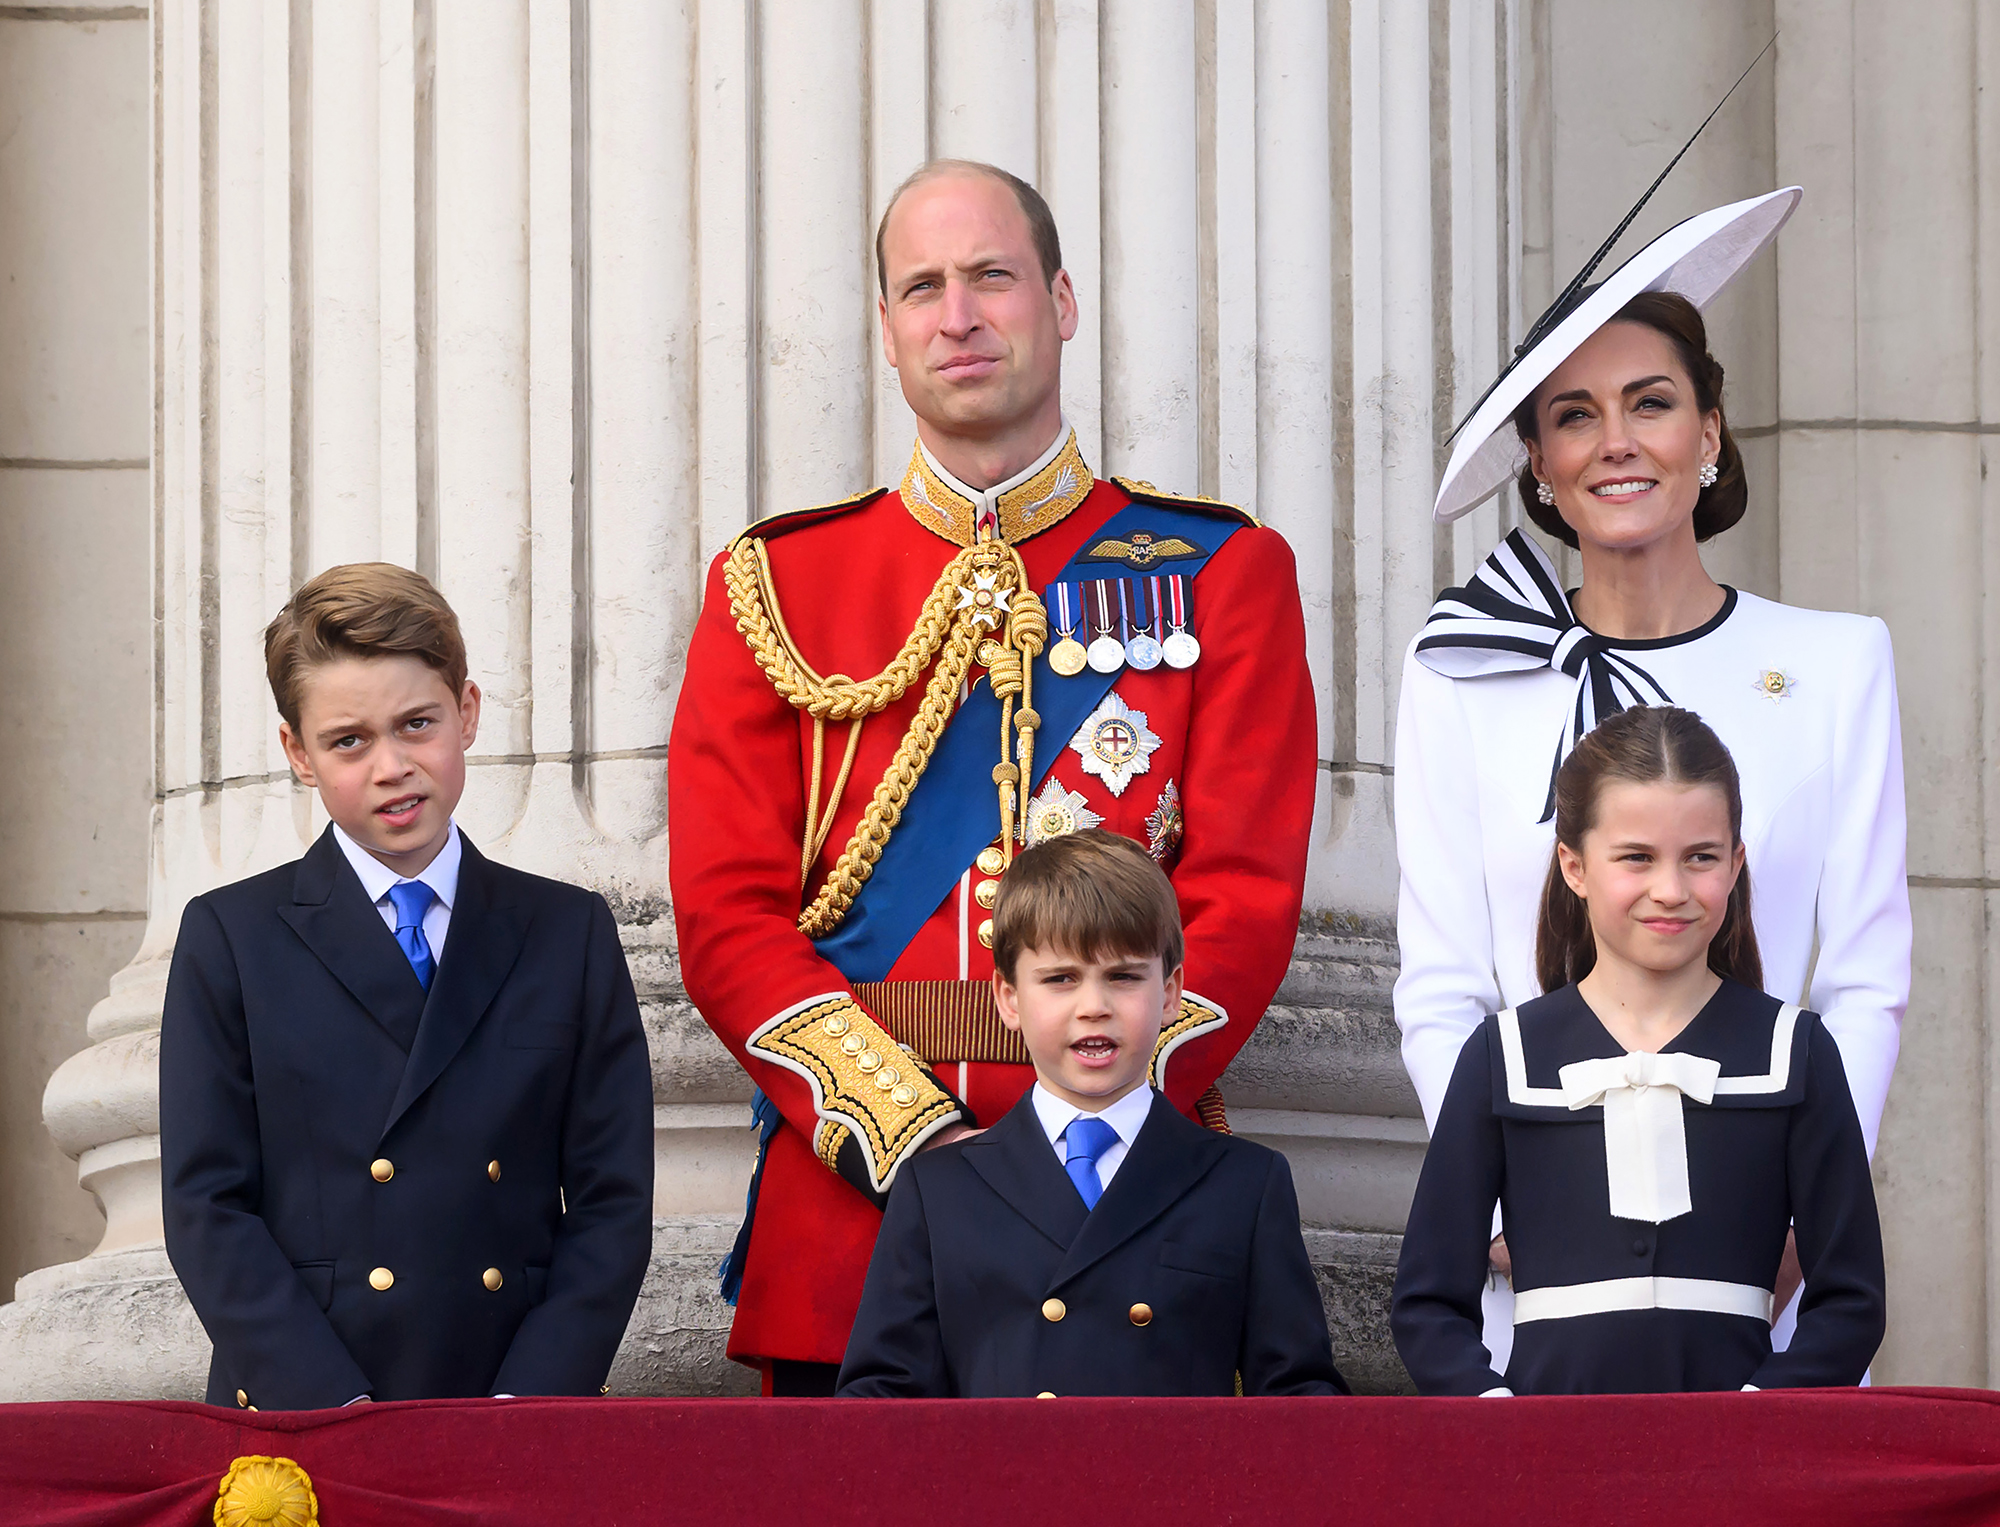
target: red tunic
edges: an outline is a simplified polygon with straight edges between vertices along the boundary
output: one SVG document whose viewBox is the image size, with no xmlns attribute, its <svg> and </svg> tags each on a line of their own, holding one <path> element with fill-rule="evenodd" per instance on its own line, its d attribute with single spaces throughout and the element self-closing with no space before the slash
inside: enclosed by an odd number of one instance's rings
<svg viewBox="0 0 2000 1527">
<path fill-rule="evenodd" d="M 801 909 L 844 848 L 920 701 L 922 682 L 864 726 L 850 784 L 804 893 L 799 872 L 814 731 L 809 717 L 779 697 L 736 628 L 718 557 L 691 645 L 670 746 L 670 881 L 685 988 L 705 1019 L 784 1116 L 769 1148 L 728 1354 L 743 1361 L 841 1361 L 881 1216 L 871 1200 L 829 1169 L 815 1152 L 816 1091 L 802 1075 L 747 1048 L 761 1025 L 810 998 L 853 990 L 796 926 Z M 1036 766 L 1058 753 L 1048 776 L 1080 795 L 1107 828 L 1146 842 L 1169 784 L 1178 792 L 1185 836 L 1155 845 L 1177 891 L 1185 923 L 1187 992 L 1228 1017 L 1169 1055 L 1159 1083 L 1176 1106 L 1189 1112 L 1243 1044 L 1277 989 L 1295 942 L 1315 787 L 1315 716 L 1292 553 L 1278 534 L 1216 505 L 1218 531 L 1240 525 L 1194 581 L 1190 625 L 1202 648 L 1192 669 L 1121 670 L 1111 688 L 1160 740 L 1147 765 L 1115 796 L 1064 737 L 1040 737 Z M 797 650 L 820 675 L 877 674 L 910 634 L 923 603 L 959 547 L 920 523 L 892 491 L 849 506 L 768 521 L 754 531 L 767 545 L 779 608 Z M 890 981 L 988 981 L 993 961 L 979 937 L 988 877 L 973 869 L 934 912 L 891 970 Z M 1106 521 L 1134 500 L 1121 486 L 1100 480 L 1067 517 L 1016 545 L 1039 592 Z M 987 1124 L 998 1120 L 1034 1080 L 1028 1065 L 930 1059 L 938 1080 Z M 825 773 L 830 780 L 847 745 L 846 724 L 826 726 Z"/>
</svg>

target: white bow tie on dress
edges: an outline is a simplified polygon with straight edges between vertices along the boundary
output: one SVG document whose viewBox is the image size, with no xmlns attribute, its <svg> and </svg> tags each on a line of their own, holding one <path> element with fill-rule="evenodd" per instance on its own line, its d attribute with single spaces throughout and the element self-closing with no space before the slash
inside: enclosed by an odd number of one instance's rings
<svg viewBox="0 0 2000 1527">
<path fill-rule="evenodd" d="M 1560 1068 L 1559 1079 L 1566 1107 L 1573 1111 L 1602 1104 L 1604 1112 L 1605 1151 L 1612 1216 L 1659 1224 L 1691 1211 L 1683 1099 L 1688 1096 L 1705 1105 L 1712 1101 L 1720 1068 L 1717 1061 L 1692 1054 L 1633 1052 L 1622 1056 L 1579 1061 Z"/>
</svg>

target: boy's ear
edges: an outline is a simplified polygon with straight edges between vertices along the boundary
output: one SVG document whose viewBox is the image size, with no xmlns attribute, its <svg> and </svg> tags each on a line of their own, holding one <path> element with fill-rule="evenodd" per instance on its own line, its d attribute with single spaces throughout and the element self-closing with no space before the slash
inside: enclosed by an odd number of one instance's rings
<svg viewBox="0 0 2000 1527">
<path fill-rule="evenodd" d="M 1557 863 L 1565 883 L 1580 900 L 1587 900 L 1584 887 L 1582 858 L 1575 850 L 1559 842 L 1556 846 Z"/>
<path fill-rule="evenodd" d="M 309 757 L 290 724 L 281 720 L 279 734 L 281 747 L 295 775 L 303 786 L 316 789 L 316 776 Z"/>
<path fill-rule="evenodd" d="M 996 1006 L 1003 1025 L 1011 1031 L 1019 1032 L 1020 1028 L 1016 989 L 997 968 L 992 975 L 992 984 Z"/>
<path fill-rule="evenodd" d="M 476 740 L 481 711 L 482 693 L 477 683 L 469 679 L 465 682 L 459 701 L 459 710 L 461 725 L 461 743 L 463 749 L 470 750 Z"/>
<path fill-rule="evenodd" d="M 1184 991 L 1184 964 L 1174 968 L 1167 976 L 1164 983 L 1164 1011 L 1163 1024 L 1173 1022 L 1180 1014 L 1182 996 Z"/>
</svg>

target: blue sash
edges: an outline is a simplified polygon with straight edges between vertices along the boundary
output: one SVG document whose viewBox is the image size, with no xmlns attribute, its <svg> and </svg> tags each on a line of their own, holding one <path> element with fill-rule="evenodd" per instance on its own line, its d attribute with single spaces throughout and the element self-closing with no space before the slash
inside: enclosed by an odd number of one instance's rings
<svg viewBox="0 0 2000 1527">
<path fill-rule="evenodd" d="M 998 758 L 1001 706 L 983 677 L 951 718 L 882 855 L 839 928 L 814 944 L 850 982 L 883 981 L 917 932 L 1000 829 L 999 805 L 991 771 Z M 1142 529 L 1206 548 L 1200 556 L 1161 561 L 1156 575 L 1192 577 L 1241 525 L 1228 517 L 1137 500 L 1107 520 L 1058 574 L 1055 582 L 1135 576 L 1120 564 L 1079 562 L 1092 546 Z M 1065 678 L 1047 666 L 1046 651 L 1033 662 L 1032 701 L 1039 715 L 1034 780 L 1022 783 L 1021 808 L 1118 676 L 1090 670 Z"/>
</svg>

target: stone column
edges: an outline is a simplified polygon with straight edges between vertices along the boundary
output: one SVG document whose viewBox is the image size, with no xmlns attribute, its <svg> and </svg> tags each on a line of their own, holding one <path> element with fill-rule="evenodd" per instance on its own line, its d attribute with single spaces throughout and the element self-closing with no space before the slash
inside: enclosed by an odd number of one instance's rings
<svg viewBox="0 0 2000 1527">
<path fill-rule="evenodd" d="M 1882 616 L 1895 640 L 1909 794 L 1911 899 L 1916 929 L 1912 999 L 1874 1168 L 1889 1257 L 1890 1329 L 1874 1371 L 1878 1383 L 2000 1384 L 2000 1163 L 1995 1156 L 1999 950 L 1992 935 L 2000 909 L 2000 621 L 2000 487 L 1992 471 L 2000 418 L 2000 118 L 2000 17 L 1972 0 L 1921 7 L 1859 6 L 1847 11 L 1778 0 L 1777 178 L 1805 183 L 1808 194 L 1778 247 L 1777 565 L 1785 599 Z"/>
<path fill-rule="evenodd" d="M 147 131 L 150 76 L 147 26 L 127 6 L 0 9 L 0 428 L 0 666 L 7 674 L 0 766 L 12 786 L 0 838 L 0 1298 L 23 1272 L 89 1249 L 103 1221 L 41 1121 L 41 1090 L 54 1067 L 88 1042 L 83 1018 L 137 943 L 145 915 L 145 832 L 150 776 L 149 608 Z"/>
<path fill-rule="evenodd" d="M 1381 1313 L 1422 1137 L 1387 1008 L 1394 865 L 1387 815 L 1390 730 L 1402 649 L 1428 603 L 1439 555 L 1427 516 L 1436 427 L 1477 344 L 1453 333 L 1441 286 L 1470 281 L 1487 348 L 1507 319 L 1492 234 L 1506 178 L 1487 155 L 1511 70 L 1512 0 L 1328 8 L 1317 0 L 1063 0 L 1041 5 L 873 0 L 159 0 L 156 10 L 157 784 L 146 942 L 91 1018 L 94 1043 L 50 1083 L 46 1118 L 108 1213 L 96 1253 L 35 1275 L 0 1321 L 0 1389 L 9 1394 L 195 1394 L 206 1354 L 161 1252 L 154 1059 L 167 960 L 188 897 L 299 853 L 323 823 L 278 756 L 257 633 L 296 584 L 333 561 L 380 556 L 431 573 L 460 611 L 488 711 L 460 819 L 484 850 L 603 890 L 617 912 L 653 1043 L 659 1182 L 654 1266 L 612 1383 L 621 1392 L 737 1390 L 712 1274 L 734 1230 L 751 1155 L 746 1079 L 706 1031 L 680 988 L 665 888 L 664 753 L 679 673 L 708 560 L 757 514 L 829 500 L 901 472 L 912 430 L 876 342 L 872 227 L 893 186 L 932 152 L 994 159 L 1042 183 L 1059 220 L 1084 319 L 1066 360 L 1066 406 L 1100 468 L 1245 501 L 1293 540 L 1308 613 L 1324 775 L 1306 922 L 1292 979 L 1225 1084 L 1238 1128 L 1288 1149 L 1348 1363 L 1370 1385 L 1400 1383 Z M 84 1347 L 90 1361 L 44 1372 L 47 1353 Z"/>
</svg>

